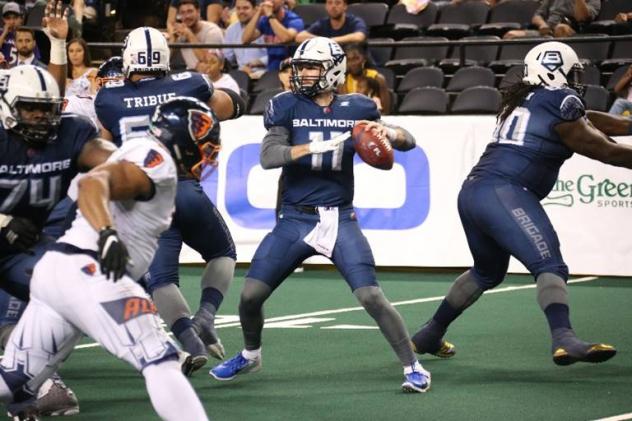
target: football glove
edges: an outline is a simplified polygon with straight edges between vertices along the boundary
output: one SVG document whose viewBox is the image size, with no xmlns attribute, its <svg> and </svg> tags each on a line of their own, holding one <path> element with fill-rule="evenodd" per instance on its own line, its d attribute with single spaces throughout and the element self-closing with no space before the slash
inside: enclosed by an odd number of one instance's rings
<svg viewBox="0 0 632 421">
<path fill-rule="evenodd" d="M 346 132 L 329 140 L 323 141 L 314 141 L 309 144 L 309 152 L 312 154 L 321 154 L 332 151 L 336 150 L 340 144 L 344 142 L 347 139 L 351 137 L 351 132 Z"/>
<path fill-rule="evenodd" d="M 105 227 L 99 231 L 98 250 L 98 258 L 100 265 L 101 272 L 106 275 L 107 280 L 111 278 L 115 282 L 125 274 L 129 256 L 126 246 L 120 239 L 116 230 L 111 227 Z"/>
<path fill-rule="evenodd" d="M 39 239 L 39 235 L 40 231 L 38 227 L 26 218 L 20 217 L 15 217 L 8 215 L 0 214 L 0 236 L 6 240 L 11 246 L 20 251 L 26 251 L 36 243 Z"/>
</svg>

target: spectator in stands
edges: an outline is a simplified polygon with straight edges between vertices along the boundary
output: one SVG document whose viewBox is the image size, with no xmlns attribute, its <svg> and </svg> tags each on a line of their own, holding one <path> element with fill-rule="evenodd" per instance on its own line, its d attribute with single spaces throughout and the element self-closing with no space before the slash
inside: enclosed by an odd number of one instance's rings
<svg viewBox="0 0 632 421">
<path fill-rule="evenodd" d="M 198 66 L 198 71 L 207 74 L 211 80 L 215 89 L 224 88 L 231 90 L 240 95 L 240 90 L 239 86 L 233 77 L 224 72 L 225 59 L 220 49 L 212 49 L 206 51 L 203 58 Z"/>
<path fill-rule="evenodd" d="M 278 77 L 281 83 L 282 89 L 285 91 L 291 91 L 291 79 L 290 81 L 291 73 L 291 58 L 286 58 L 281 62 L 278 73 Z"/>
<path fill-rule="evenodd" d="M 76 95 L 80 96 L 91 94 L 91 87 L 94 82 L 94 78 L 96 77 L 97 69 L 90 66 L 91 62 L 90 53 L 85 40 L 81 38 L 75 38 L 68 42 L 67 47 L 68 64 L 67 65 L 67 78 L 65 96 Z"/>
<path fill-rule="evenodd" d="M 202 20 L 214 23 L 219 26 L 221 24 L 221 20 L 224 7 L 224 2 L 221 0 L 199 0 L 198 4 Z M 178 9 L 178 5 L 182 2 L 179 0 L 171 0 L 168 11 L 167 20 L 166 25 L 169 33 L 173 33 L 173 28 L 177 21 Z"/>
<path fill-rule="evenodd" d="M 171 42 L 197 43 L 206 43 L 223 44 L 223 34 L 221 29 L 217 24 L 201 20 L 200 10 L 200 6 L 197 0 L 180 0 L 178 7 L 178 14 L 182 21 L 174 24 L 171 38 Z M 181 53 L 188 69 L 196 69 L 200 60 L 204 58 L 205 49 L 201 48 L 192 49 L 191 48 L 181 49 Z"/>
<path fill-rule="evenodd" d="M 360 43 L 366 40 L 368 33 L 367 26 L 363 19 L 347 13 L 348 4 L 347 0 L 326 0 L 325 6 L 328 17 L 320 19 L 315 22 L 308 28 L 297 35 L 296 42 L 302 42 L 307 39 L 319 36 L 327 37 L 341 44 L 352 43 Z"/>
<path fill-rule="evenodd" d="M 32 29 L 24 27 L 16 28 L 15 40 L 17 52 L 17 59 L 15 65 L 32 64 L 43 68 L 47 68 L 47 65 L 42 62 L 36 57 L 35 52 L 36 45 L 35 40 L 35 35 Z"/>
<path fill-rule="evenodd" d="M 4 5 L 2 9 L 3 28 L 0 34 L 0 43 L 3 55 L 6 62 L 7 66 L 11 67 L 15 65 L 17 58 L 17 50 L 15 44 L 15 30 L 23 24 L 23 13 L 19 5 L 14 2 L 9 2 Z"/>
<path fill-rule="evenodd" d="M 294 41 L 297 33 L 304 29 L 304 24 L 302 19 L 295 13 L 287 9 L 284 4 L 284 0 L 263 0 L 255 12 L 254 16 L 244 29 L 242 37 L 243 43 L 250 43 L 254 41 L 262 35 L 266 43 L 289 43 Z M 290 56 L 291 50 L 287 47 L 279 46 L 281 47 L 268 47 L 268 70 L 278 70 L 282 60 Z"/>
<path fill-rule="evenodd" d="M 386 81 L 383 75 L 379 73 L 376 69 L 369 67 L 367 59 L 367 50 L 364 44 L 356 44 L 345 45 L 345 51 L 347 59 L 347 70 L 345 83 L 341 89 L 342 93 L 361 93 L 357 83 L 363 79 L 375 79 L 379 87 L 377 95 L 382 106 L 382 113 L 387 115 L 390 111 L 390 95 Z"/>
<path fill-rule="evenodd" d="M 262 48 L 257 49 L 253 48 L 241 49 L 225 48 L 223 51 L 225 58 L 230 64 L 236 64 L 239 69 L 245 72 L 252 78 L 258 78 L 265 72 L 268 59 L 266 49 Z M 230 25 L 226 31 L 224 41 L 227 44 L 242 44 L 242 37 L 244 29 L 248 23 L 252 20 L 255 14 L 256 3 L 255 0 L 236 0 L 235 7 L 238 21 Z M 253 42 L 257 44 L 263 43 L 263 37 L 259 37 Z"/>
<path fill-rule="evenodd" d="M 615 100 L 608 113 L 612 114 L 628 116 L 632 115 L 632 64 L 623 76 L 619 79 L 614 88 L 614 92 L 620 97 Z"/>
<path fill-rule="evenodd" d="M 567 37 L 574 35 L 577 32 L 586 24 L 594 20 L 600 11 L 601 5 L 600 0 L 542 0 L 532 19 L 532 23 L 538 30 L 513 30 L 506 33 L 503 37 L 507 39 L 528 36 L 542 36 Z"/>
<path fill-rule="evenodd" d="M 614 20 L 616 24 L 615 25 L 612 34 L 615 35 L 629 34 L 632 33 L 632 11 L 626 12 L 619 13 L 615 16 Z"/>
</svg>

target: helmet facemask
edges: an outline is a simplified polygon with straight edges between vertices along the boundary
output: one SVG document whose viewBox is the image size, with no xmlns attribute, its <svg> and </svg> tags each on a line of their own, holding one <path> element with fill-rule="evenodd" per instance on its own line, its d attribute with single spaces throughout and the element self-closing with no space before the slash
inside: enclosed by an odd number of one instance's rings
<svg viewBox="0 0 632 421">
<path fill-rule="evenodd" d="M 292 59 L 291 64 L 292 71 L 291 78 L 292 92 L 299 93 L 311 98 L 323 91 L 326 84 L 326 71 L 325 63 L 316 60 L 302 59 Z M 301 72 L 305 69 L 319 69 L 319 76 L 301 76 Z"/>
<path fill-rule="evenodd" d="M 9 106 L 11 112 L 11 117 L 16 124 L 9 129 L 22 137 L 26 143 L 33 147 L 42 147 L 54 140 L 57 136 L 57 130 L 61 122 L 62 98 L 30 98 L 17 96 Z"/>
<path fill-rule="evenodd" d="M 568 87 L 574 90 L 578 93 L 580 97 L 583 97 L 586 90 L 586 86 L 583 82 L 584 70 L 581 64 L 575 64 L 570 70 L 566 76 L 567 82 Z"/>
</svg>

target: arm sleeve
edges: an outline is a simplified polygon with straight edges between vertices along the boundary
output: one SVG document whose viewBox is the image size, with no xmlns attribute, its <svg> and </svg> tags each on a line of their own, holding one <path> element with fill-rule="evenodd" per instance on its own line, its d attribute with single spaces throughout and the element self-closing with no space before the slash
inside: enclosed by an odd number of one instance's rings
<svg viewBox="0 0 632 421">
<path fill-rule="evenodd" d="M 277 168 L 291 162 L 291 150 L 292 146 L 289 143 L 290 132 L 287 128 L 279 126 L 275 126 L 269 128 L 262 142 L 260 157 L 260 164 L 265 169 Z"/>
<path fill-rule="evenodd" d="M 575 91 L 567 89 L 556 91 L 555 99 L 549 102 L 551 111 L 557 121 L 561 122 L 574 121 L 585 116 L 586 113 L 584 104 Z"/>
<path fill-rule="evenodd" d="M 288 23 L 288 29 L 293 29 L 297 31 L 298 32 L 302 31 L 304 28 L 304 23 L 302 19 L 297 15 L 295 18 L 291 19 Z"/>
<path fill-rule="evenodd" d="M 549 0 L 542 0 L 541 4 L 540 5 L 534 14 L 540 16 L 545 20 L 549 19 L 548 18 L 550 5 L 549 4 Z"/>
</svg>

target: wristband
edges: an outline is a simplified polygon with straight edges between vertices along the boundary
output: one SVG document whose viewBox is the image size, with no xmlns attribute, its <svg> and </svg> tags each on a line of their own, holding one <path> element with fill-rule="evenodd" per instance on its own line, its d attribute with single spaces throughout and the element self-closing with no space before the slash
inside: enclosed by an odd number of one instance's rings
<svg viewBox="0 0 632 421">
<path fill-rule="evenodd" d="M 8 215 L 0 213 L 0 228 L 2 228 L 6 227 L 13 218 L 11 215 Z"/>
<path fill-rule="evenodd" d="M 57 65 L 67 65 L 66 43 L 64 39 L 59 39 L 54 37 L 49 34 L 49 39 L 51 43 L 50 52 L 50 63 Z"/>
</svg>

